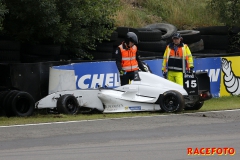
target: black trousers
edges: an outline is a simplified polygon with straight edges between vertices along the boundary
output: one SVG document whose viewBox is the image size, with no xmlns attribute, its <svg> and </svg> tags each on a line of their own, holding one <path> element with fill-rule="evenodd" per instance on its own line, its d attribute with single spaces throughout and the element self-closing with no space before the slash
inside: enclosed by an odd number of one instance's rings
<svg viewBox="0 0 240 160">
<path fill-rule="evenodd" d="M 121 86 L 131 83 L 129 82 L 134 79 L 134 76 L 136 71 L 131 71 L 133 72 L 126 72 L 124 75 L 120 76 L 121 84 Z"/>
</svg>

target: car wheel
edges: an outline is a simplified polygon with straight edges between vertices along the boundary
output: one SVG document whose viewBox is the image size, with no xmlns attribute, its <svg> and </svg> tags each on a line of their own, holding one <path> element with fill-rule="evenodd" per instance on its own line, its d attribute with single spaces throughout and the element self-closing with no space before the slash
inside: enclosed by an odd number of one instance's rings
<svg viewBox="0 0 240 160">
<path fill-rule="evenodd" d="M 197 102 L 193 105 L 192 106 L 190 105 L 185 106 L 185 108 L 183 109 L 188 110 L 198 110 L 203 106 L 204 102 L 205 101 L 199 101 Z"/>
<path fill-rule="evenodd" d="M 57 104 L 57 109 L 59 113 L 67 114 L 71 114 L 73 115 L 78 113 L 79 109 L 79 105 L 77 100 L 73 95 L 67 94 L 62 96 L 58 99 Z"/>
<path fill-rule="evenodd" d="M 183 97 L 181 93 L 177 91 L 173 90 L 171 90 L 166 92 L 162 95 L 161 99 L 160 104 L 161 109 L 164 111 L 169 113 L 174 112 L 181 112 L 183 109 L 185 105 L 185 102 Z"/>
</svg>

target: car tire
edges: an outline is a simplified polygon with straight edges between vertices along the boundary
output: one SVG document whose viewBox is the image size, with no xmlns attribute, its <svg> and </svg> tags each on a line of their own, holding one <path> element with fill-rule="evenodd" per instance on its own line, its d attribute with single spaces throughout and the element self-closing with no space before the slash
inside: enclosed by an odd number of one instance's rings
<svg viewBox="0 0 240 160">
<path fill-rule="evenodd" d="M 160 30 L 164 33 L 166 34 L 162 34 L 162 40 L 167 40 L 171 39 L 172 35 L 177 32 L 177 29 L 174 25 L 166 23 L 157 23 L 153 24 L 150 24 L 144 27 L 145 28 L 158 29 Z"/>
<path fill-rule="evenodd" d="M 65 114 L 69 114 L 73 115 L 78 113 L 79 109 L 79 105 L 77 100 L 76 97 L 72 96 L 74 95 L 67 94 L 62 96 L 58 99 L 57 104 L 57 109 L 59 113 Z"/>
<path fill-rule="evenodd" d="M 165 112 L 171 113 L 174 112 L 181 112 L 185 106 L 185 102 L 183 97 L 181 93 L 177 91 L 173 90 L 169 90 L 171 91 L 167 91 L 161 96 L 160 105 L 161 109 Z"/>
<path fill-rule="evenodd" d="M 11 100 L 10 98 L 8 104 L 11 109 L 12 113 L 16 116 L 24 117 L 29 116 L 31 116 L 33 114 L 35 107 L 35 103 L 34 99 L 29 93 L 21 91 L 16 91 L 14 96 L 12 96 Z"/>
<path fill-rule="evenodd" d="M 183 109 L 188 110 L 200 110 L 198 109 L 202 108 L 203 104 L 204 106 L 204 101 L 200 101 L 196 102 L 193 106 L 189 105 L 185 106 L 185 108 Z"/>
</svg>

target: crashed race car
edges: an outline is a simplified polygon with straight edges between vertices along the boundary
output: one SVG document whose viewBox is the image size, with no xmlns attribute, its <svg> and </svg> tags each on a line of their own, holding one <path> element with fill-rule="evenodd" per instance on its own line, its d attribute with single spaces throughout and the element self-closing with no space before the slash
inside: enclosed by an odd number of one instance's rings
<svg viewBox="0 0 240 160">
<path fill-rule="evenodd" d="M 184 74 L 184 87 L 149 72 L 135 72 L 135 77 L 130 84 L 113 88 L 101 87 L 94 89 L 81 89 L 62 91 L 52 93 L 38 101 L 35 105 L 37 109 L 49 108 L 47 109 L 56 109 L 59 113 L 68 114 L 77 114 L 81 110 L 85 109 L 94 110 L 104 113 L 126 112 L 149 111 L 162 111 L 170 113 L 175 112 L 181 112 L 183 109 L 188 110 L 197 110 L 201 108 L 205 101 L 212 98 L 210 91 L 210 81 L 207 72 L 201 72 L 190 74 Z"/>
</svg>

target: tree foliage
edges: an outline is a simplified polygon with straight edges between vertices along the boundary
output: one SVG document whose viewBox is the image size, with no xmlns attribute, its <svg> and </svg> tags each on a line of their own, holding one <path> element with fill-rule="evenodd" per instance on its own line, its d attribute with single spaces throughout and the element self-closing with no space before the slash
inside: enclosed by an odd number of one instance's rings
<svg viewBox="0 0 240 160">
<path fill-rule="evenodd" d="M 6 6 L 3 2 L 3 0 L 0 0 L 0 30 L 4 29 L 2 28 L 2 24 L 4 19 L 5 14 L 9 11 L 6 9 Z"/>
<path fill-rule="evenodd" d="M 41 43 L 51 43 L 64 45 L 83 49 L 94 48 L 95 41 L 100 41 L 107 38 L 114 29 L 114 20 L 112 17 L 118 7 L 118 0 L 4 0 L 7 8 L 9 12 L 6 16 L 3 25 L 5 32 L 13 36 L 18 40 L 22 42 Z"/>
<path fill-rule="evenodd" d="M 209 0 L 209 5 L 213 13 L 217 13 L 220 21 L 226 25 L 229 26 L 240 26 L 240 17 L 239 19 L 240 11 L 240 0 Z"/>
</svg>

